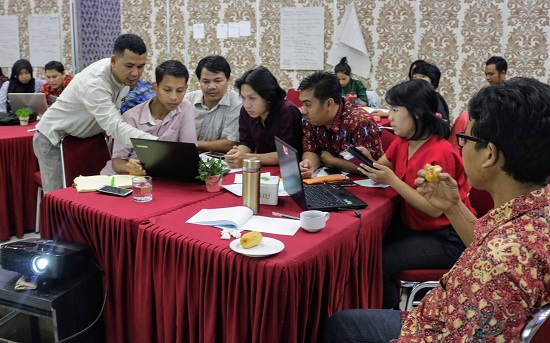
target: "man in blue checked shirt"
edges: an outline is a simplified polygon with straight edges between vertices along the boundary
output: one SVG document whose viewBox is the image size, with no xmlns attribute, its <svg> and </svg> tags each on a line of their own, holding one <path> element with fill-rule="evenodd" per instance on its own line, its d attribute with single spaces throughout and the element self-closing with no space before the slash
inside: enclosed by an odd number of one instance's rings
<svg viewBox="0 0 550 343">
<path fill-rule="evenodd" d="M 121 114 L 133 107 L 150 99 L 154 97 L 155 95 L 152 88 L 152 83 L 146 80 L 139 80 L 136 84 L 130 91 L 123 99 L 121 107 Z"/>
</svg>

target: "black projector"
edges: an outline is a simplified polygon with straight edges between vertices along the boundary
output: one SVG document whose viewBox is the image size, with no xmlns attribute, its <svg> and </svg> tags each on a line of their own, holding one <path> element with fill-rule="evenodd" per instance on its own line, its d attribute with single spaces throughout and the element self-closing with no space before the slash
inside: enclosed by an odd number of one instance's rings
<svg viewBox="0 0 550 343">
<path fill-rule="evenodd" d="M 0 263 L 2 268 L 28 276 L 37 276 L 55 279 L 65 277 L 85 268 L 89 265 L 90 259 L 89 247 L 80 244 L 32 238 L 5 244 L 0 247 Z"/>
</svg>

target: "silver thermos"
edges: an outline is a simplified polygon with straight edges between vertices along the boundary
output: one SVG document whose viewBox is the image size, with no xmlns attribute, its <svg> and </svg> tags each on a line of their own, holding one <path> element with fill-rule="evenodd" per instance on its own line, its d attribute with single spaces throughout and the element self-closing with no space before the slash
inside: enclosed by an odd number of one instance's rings
<svg viewBox="0 0 550 343">
<path fill-rule="evenodd" d="M 259 210 L 260 190 L 260 175 L 261 159 L 254 157 L 249 158 L 243 158 L 243 187 L 242 191 L 243 197 L 243 206 L 250 208 L 254 214 L 257 214 Z"/>
</svg>

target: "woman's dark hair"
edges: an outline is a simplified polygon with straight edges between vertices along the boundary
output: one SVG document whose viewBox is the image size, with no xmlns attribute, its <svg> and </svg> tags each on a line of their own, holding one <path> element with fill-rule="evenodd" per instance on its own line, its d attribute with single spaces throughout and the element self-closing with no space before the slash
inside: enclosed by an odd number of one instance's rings
<svg viewBox="0 0 550 343">
<path fill-rule="evenodd" d="M 326 101 L 330 98 L 334 99 L 335 104 L 340 105 L 342 102 L 342 88 L 335 74 L 323 71 L 317 71 L 302 80 L 298 88 L 299 91 L 304 91 L 313 90 L 313 96 L 322 103 Z"/>
<path fill-rule="evenodd" d="M 347 62 L 347 58 L 345 57 L 344 56 L 336 66 L 335 65 L 334 72 L 335 74 L 340 73 L 342 73 L 348 76 L 351 76 L 351 68 Z"/>
<path fill-rule="evenodd" d="M 270 110 L 276 106 L 280 102 L 284 100 L 287 92 L 280 87 L 277 80 L 271 72 L 266 68 L 262 66 L 258 66 L 245 72 L 241 77 L 236 80 L 235 85 L 238 89 L 240 94 L 241 88 L 245 84 L 249 86 L 261 97 L 268 102 L 268 110 Z"/>
<path fill-rule="evenodd" d="M 485 140 L 486 142 L 476 143 L 475 148 L 481 149 L 487 146 L 488 142 L 492 142 L 502 154 L 504 158 L 503 170 L 517 181 L 523 183 L 545 184 L 550 172 L 550 85 L 531 78 L 515 77 L 501 84 L 488 86 L 480 90 L 469 102 L 469 117 L 474 120 L 471 131 L 472 136 Z"/>
<path fill-rule="evenodd" d="M 423 80 L 419 79 L 412 79 L 392 87 L 386 94 L 385 99 L 388 104 L 392 106 L 401 106 L 406 108 L 415 124 L 415 131 L 410 140 L 426 139 L 432 135 L 436 135 L 440 138 L 448 138 L 450 133 L 450 126 L 443 119 L 436 116 L 438 102 L 435 89 L 430 84 Z"/>
<path fill-rule="evenodd" d="M 441 76 L 441 72 L 439 68 L 435 65 L 431 63 L 425 63 L 427 62 L 419 64 L 414 68 L 413 74 L 421 74 L 427 76 L 430 80 L 433 87 L 437 90 L 440 80 Z"/>
<path fill-rule="evenodd" d="M 419 59 L 411 63 L 408 74 L 409 79 L 412 79 L 413 77 L 413 72 L 415 68 L 419 65 L 423 63 L 428 63 L 424 60 Z"/>
<path fill-rule="evenodd" d="M 0 68 L 0 76 L 5 76 L 3 73 L 3 71 L 1 67 Z"/>
<path fill-rule="evenodd" d="M 45 66 L 45 71 L 51 70 L 55 70 L 59 72 L 60 73 L 64 73 L 65 69 L 62 63 L 58 61 L 49 61 Z"/>
</svg>

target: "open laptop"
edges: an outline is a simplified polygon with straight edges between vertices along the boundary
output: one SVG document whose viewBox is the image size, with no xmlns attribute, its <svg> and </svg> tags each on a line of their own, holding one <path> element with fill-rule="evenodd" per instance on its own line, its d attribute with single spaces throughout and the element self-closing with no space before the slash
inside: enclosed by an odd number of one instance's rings
<svg viewBox="0 0 550 343">
<path fill-rule="evenodd" d="M 46 99 L 46 95 L 43 93 L 8 93 L 8 98 L 10 103 L 11 109 L 13 113 L 22 108 L 28 108 L 39 115 L 41 115 L 46 111 L 48 107 Z"/>
<path fill-rule="evenodd" d="M 321 210 L 330 211 L 354 209 L 365 208 L 367 204 L 339 185 L 333 184 L 326 184 L 304 185 L 302 181 L 297 153 L 296 149 L 286 143 L 277 137 L 275 139 L 280 169 L 284 188 L 298 205 L 305 210 Z"/>
<path fill-rule="evenodd" d="M 194 143 L 189 143 L 169 141 L 140 139 L 131 137 L 131 141 L 141 163 L 143 167 L 150 176 L 182 181 L 190 181 L 199 182 L 196 178 L 198 174 L 199 156 L 197 148 Z"/>
</svg>

